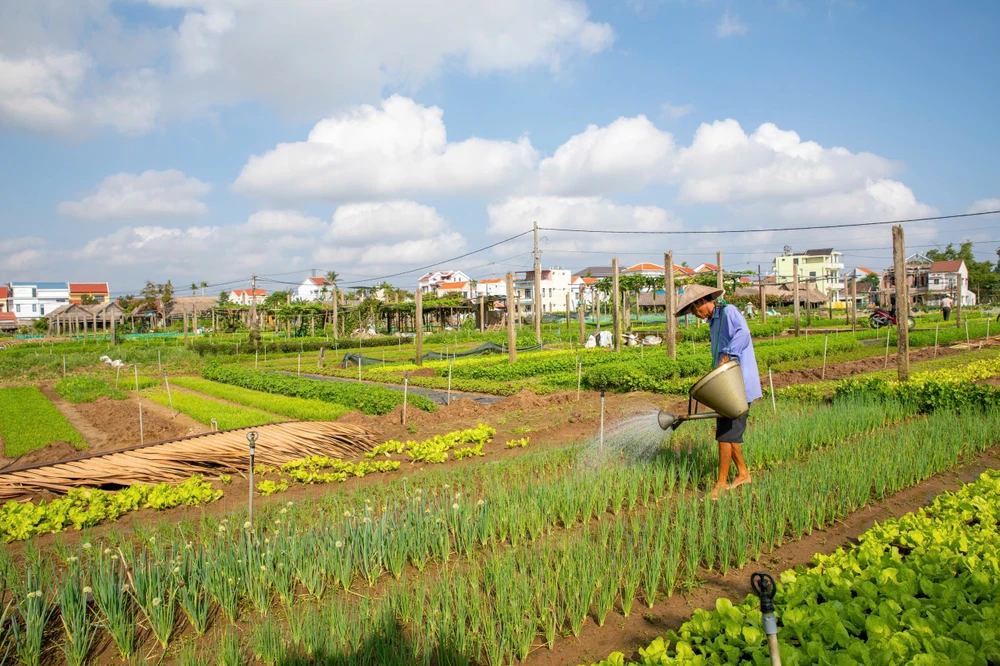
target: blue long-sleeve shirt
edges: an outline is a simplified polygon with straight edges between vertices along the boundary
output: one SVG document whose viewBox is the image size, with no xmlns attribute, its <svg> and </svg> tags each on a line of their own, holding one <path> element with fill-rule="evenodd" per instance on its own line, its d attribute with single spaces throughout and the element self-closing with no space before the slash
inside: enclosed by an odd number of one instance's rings
<svg viewBox="0 0 1000 666">
<path fill-rule="evenodd" d="M 752 402 L 762 397 L 761 383 L 750 332 L 745 318 L 736 307 L 717 304 L 709 321 L 711 343 L 714 367 L 718 365 L 723 354 L 739 362 L 743 376 L 748 402 Z"/>
</svg>

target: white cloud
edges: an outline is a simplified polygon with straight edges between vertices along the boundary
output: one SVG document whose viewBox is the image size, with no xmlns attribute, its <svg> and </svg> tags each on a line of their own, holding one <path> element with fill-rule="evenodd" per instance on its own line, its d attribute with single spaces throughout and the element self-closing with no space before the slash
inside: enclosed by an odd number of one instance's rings
<svg viewBox="0 0 1000 666">
<path fill-rule="evenodd" d="M 470 0 L 456 4 L 450 0 L 354 2 L 314 2 L 307 0 L 146 0 L 148 4 L 175 11 L 120 14 L 123 4 L 105 0 L 27 0 L 0 4 L 0 122 L 43 132 L 81 131 L 107 125 L 127 134 L 147 132 L 164 118 L 211 112 L 221 106 L 254 101 L 302 117 L 324 112 L 361 100 L 374 100 L 388 87 L 412 90 L 448 71 L 459 70 L 471 75 L 544 67 L 557 72 L 575 58 L 605 51 L 615 41 L 611 26 L 590 20 L 583 0 Z"/>
<path fill-rule="evenodd" d="M 747 31 L 747 27 L 742 21 L 739 15 L 727 9 L 723 14 L 719 22 L 716 26 L 716 34 L 718 38 L 727 38 L 736 35 L 744 35 Z"/>
<path fill-rule="evenodd" d="M 665 101 L 661 106 L 661 114 L 667 118 L 678 119 L 690 114 L 694 110 L 694 106 L 691 104 L 675 105 Z"/>
<path fill-rule="evenodd" d="M 868 220 L 873 221 L 933 216 L 938 213 L 937 209 L 918 201 L 911 190 L 902 183 L 884 178 L 883 180 L 869 180 L 863 187 L 850 191 L 834 193 L 787 203 L 781 206 L 780 211 L 783 216 L 793 219 L 804 217 L 818 219 L 851 221 L 856 220 Z"/>
<path fill-rule="evenodd" d="M 82 255 L 88 259 L 112 266 L 153 265 L 169 261 L 204 261 L 207 257 L 217 256 L 223 236 L 219 227 L 189 227 L 185 229 L 166 228 L 158 226 L 123 227 L 107 236 L 90 241 L 82 248 Z"/>
<path fill-rule="evenodd" d="M 586 194 L 624 189 L 638 189 L 657 179 L 664 180 L 675 145 L 671 133 L 658 130 L 644 115 L 633 118 L 619 118 L 606 127 L 591 125 L 582 133 L 572 137 L 558 148 L 553 156 L 542 161 L 539 168 L 542 191 L 572 194 Z"/>
<path fill-rule="evenodd" d="M 86 55 L 77 51 L 55 51 L 32 57 L 8 58 L 0 51 L 0 121 L 5 123 L 35 131 L 50 132 L 66 132 L 72 128 L 76 120 L 72 102 L 90 64 Z"/>
<path fill-rule="evenodd" d="M 106 177 L 100 184 L 95 192 L 79 201 L 67 201 L 59 204 L 58 211 L 64 215 L 91 220 L 115 220 L 133 218 L 172 217 L 199 215 L 207 212 L 207 207 L 201 199 L 211 190 L 211 185 L 172 169 L 164 171 L 149 170 L 139 174 L 121 173 Z"/>
<path fill-rule="evenodd" d="M 516 143 L 473 138 L 455 143 L 448 143 L 441 108 L 421 106 L 408 98 L 395 95 L 382 102 L 379 108 L 363 105 L 344 114 L 316 123 L 306 141 L 281 144 L 263 155 L 250 157 L 234 184 L 240 193 L 286 199 L 377 199 L 417 193 L 453 194 L 457 193 L 502 191 L 532 177 L 537 158 L 528 138 L 523 138 Z"/>
<path fill-rule="evenodd" d="M 841 147 L 825 148 L 816 142 L 802 141 L 797 133 L 780 129 L 771 123 L 765 123 L 748 136 L 734 119 L 700 125 L 690 147 L 682 149 L 675 168 L 675 177 L 680 185 L 680 200 L 693 203 L 734 203 L 803 198 L 856 190 L 864 187 L 868 180 L 879 180 L 899 169 L 898 165 L 871 153 L 853 153 Z"/>
<path fill-rule="evenodd" d="M 389 239 L 395 240 L 429 238 L 437 235 L 446 229 L 447 223 L 433 208 L 408 201 L 391 201 L 382 203 L 368 202 L 342 205 L 335 211 L 326 239 L 335 244 L 349 246 Z"/>
<path fill-rule="evenodd" d="M 47 254 L 46 250 L 47 244 L 44 239 L 36 237 L 25 237 L 12 239 L 0 239 L 0 269 L 8 274 L 8 278 L 17 276 L 17 272 L 38 268 L 45 262 Z"/>
<path fill-rule="evenodd" d="M 1000 198 L 984 198 L 976 201 L 965 211 L 968 213 L 980 213 L 993 210 L 1000 210 Z"/>
<path fill-rule="evenodd" d="M 247 230 L 253 232 L 270 233 L 275 232 L 287 234 L 311 234 L 324 231 L 327 226 L 320 218 L 306 215 L 297 210 L 262 210 L 250 215 L 246 225 Z"/>
</svg>

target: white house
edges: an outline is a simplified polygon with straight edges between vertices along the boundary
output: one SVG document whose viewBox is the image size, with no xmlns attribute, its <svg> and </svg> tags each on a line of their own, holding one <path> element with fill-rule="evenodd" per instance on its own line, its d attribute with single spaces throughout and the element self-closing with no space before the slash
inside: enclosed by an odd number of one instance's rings
<svg viewBox="0 0 1000 666">
<path fill-rule="evenodd" d="M 831 248 L 810 249 L 802 253 L 794 253 L 786 246 L 784 254 L 773 259 L 772 268 L 777 284 L 784 284 L 792 282 L 794 274 L 798 273 L 800 281 L 811 281 L 817 289 L 825 294 L 834 302 L 840 302 L 845 284 L 842 273 L 844 266 L 841 253 Z"/>
<path fill-rule="evenodd" d="M 297 287 L 294 300 L 302 302 L 308 302 L 326 300 L 332 297 L 333 285 L 326 277 L 308 277 Z"/>
<path fill-rule="evenodd" d="M 962 306 L 976 305 L 976 294 L 969 289 L 968 269 L 962 259 L 949 261 L 935 261 L 930 264 L 928 278 L 927 290 L 929 298 L 939 300 L 947 294 L 955 298 L 960 294 Z"/>
<path fill-rule="evenodd" d="M 506 293 L 506 284 L 504 279 L 498 278 L 491 278 L 477 281 L 475 287 L 476 296 L 495 297 L 503 297 Z"/>
<path fill-rule="evenodd" d="M 664 266 L 648 262 L 644 262 L 626 268 L 621 272 L 624 274 L 636 274 L 651 277 L 663 277 L 664 271 Z"/>
<path fill-rule="evenodd" d="M 537 299 L 534 293 L 534 271 L 527 271 L 523 273 L 524 277 L 516 280 L 514 284 L 516 295 L 520 300 L 520 306 L 525 315 L 533 314 L 535 303 L 539 303 L 542 313 L 564 312 L 567 293 L 573 292 L 571 281 L 572 277 L 569 270 L 559 269 L 542 269 L 541 274 L 541 291 Z"/>
<path fill-rule="evenodd" d="M 255 290 L 251 289 L 237 289 L 232 291 L 229 296 L 229 302 L 233 304 L 249 306 L 255 303 L 259 305 L 267 298 L 269 294 L 266 290 L 260 289 Z"/>
<path fill-rule="evenodd" d="M 69 303 L 69 284 L 65 282 L 11 282 L 13 311 L 19 320 L 32 321 L 39 318 L 61 306 Z"/>
<path fill-rule="evenodd" d="M 433 271 L 422 276 L 418 281 L 418 287 L 422 293 L 427 294 L 427 293 L 436 292 L 439 286 L 446 283 L 469 282 L 471 278 L 462 271 Z"/>
<path fill-rule="evenodd" d="M 716 265 L 708 263 L 701 263 L 693 269 L 693 274 L 699 274 L 707 272 L 717 272 L 718 268 Z"/>
</svg>

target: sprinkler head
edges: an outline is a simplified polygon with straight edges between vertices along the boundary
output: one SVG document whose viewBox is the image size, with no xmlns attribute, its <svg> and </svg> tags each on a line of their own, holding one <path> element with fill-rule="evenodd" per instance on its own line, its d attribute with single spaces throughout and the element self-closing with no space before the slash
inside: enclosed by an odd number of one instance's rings
<svg viewBox="0 0 1000 666">
<path fill-rule="evenodd" d="M 676 415 L 660 410 L 657 416 L 657 422 L 660 428 L 666 431 L 670 430 L 678 424 L 679 420 Z"/>
</svg>

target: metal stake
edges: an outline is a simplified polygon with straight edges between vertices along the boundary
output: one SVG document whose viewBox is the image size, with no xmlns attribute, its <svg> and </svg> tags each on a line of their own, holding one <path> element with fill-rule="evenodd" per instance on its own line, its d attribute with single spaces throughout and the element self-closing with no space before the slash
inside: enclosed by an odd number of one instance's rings
<svg viewBox="0 0 1000 666">
<path fill-rule="evenodd" d="M 770 366 L 768 369 L 770 389 L 771 398 L 772 402 L 772 406 L 775 417 L 776 415 L 776 400 L 775 393 L 773 385 L 773 377 L 772 372 Z"/>
<path fill-rule="evenodd" d="M 827 361 L 827 354 L 829 334 L 828 332 L 824 337 L 824 344 L 823 363 L 821 379 L 825 381 L 825 373 Z"/>
<path fill-rule="evenodd" d="M 253 515 L 254 478 L 254 468 L 255 444 L 258 438 L 258 433 L 255 431 L 249 431 L 246 436 L 249 443 L 249 490 L 248 513 L 248 520 L 252 525 Z"/>
</svg>

